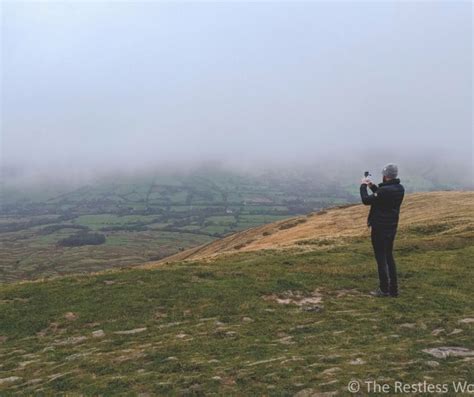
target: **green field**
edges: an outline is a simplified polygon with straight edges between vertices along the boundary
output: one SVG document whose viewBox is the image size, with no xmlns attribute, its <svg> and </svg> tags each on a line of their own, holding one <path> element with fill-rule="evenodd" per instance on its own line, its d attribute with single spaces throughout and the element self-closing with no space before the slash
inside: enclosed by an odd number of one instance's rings
<svg viewBox="0 0 474 397">
<path fill-rule="evenodd" d="M 5 282 L 72 273 L 82 273 L 137 264 L 162 258 L 188 248 L 205 243 L 234 232 L 262 224 L 309 212 L 335 203 L 352 201 L 357 198 L 333 184 L 315 187 L 311 176 L 290 177 L 270 175 L 253 176 L 228 172 L 206 170 L 187 174 L 153 174 L 130 177 L 123 176 L 103 178 L 92 183 L 74 188 L 63 185 L 49 188 L 43 185 L 22 190 L 6 187 L 3 192 L 0 216 L 0 282 Z M 106 237 L 102 245 L 64 246 L 61 242 L 80 233 L 97 233 Z"/>
<path fill-rule="evenodd" d="M 347 384 L 352 380 L 391 383 L 395 381 L 447 383 L 454 381 L 473 381 L 474 328 L 474 305 L 472 284 L 474 245 L 465 230 L 462 235 L 417 227 L 400 233 L 396 249 L 400 274 L 401 294 L 400 298 L 372 298 L 367 293 L 377 285 L 372 251 L 367 239 L 344 240 L 335 245 L 283 251 L 260 251 L 223 257 L 211 262 L 180 262 L 149 270 L 131 269 L 81 276 L 68 276 L 46 281 L 6 284 L 0 286 L 0 394 L 5 395 L 157 395 L 290 396 L 302 391 L 302 396 L 325 392 L 340 396 L 348 395 Z M 442 347 L 463 348 L 464 356 L 433 357 L 427 351 Z M 129 244 L 128 240 L 114 240 L 108 244 Z"/>
</svg>

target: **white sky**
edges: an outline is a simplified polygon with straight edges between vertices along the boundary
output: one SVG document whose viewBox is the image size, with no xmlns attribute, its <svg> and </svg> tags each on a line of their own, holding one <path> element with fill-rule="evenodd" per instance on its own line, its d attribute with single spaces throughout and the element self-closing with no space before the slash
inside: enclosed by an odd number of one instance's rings
<svg viewBox="0 0 474 397">
<path fill-rule="evenodd" d="M 472 8 L 470 2 L 242 2 L 229 3 L 139 2 L 8 2 L 2 2 L 2 164 L 31 168 L 55 166 L 90 167 L 102 164 L 118 167 L 171 160 L 189 162 L 210 159 L 231 159 L 235 161 L 277 161 L 310 159 L 323 155 L 337 159 L 355 154 L 387 153 L 393 160 L 401 152 L 416 156 L 432 151 L 441 151 L 472 166 Z"/>
</svg>

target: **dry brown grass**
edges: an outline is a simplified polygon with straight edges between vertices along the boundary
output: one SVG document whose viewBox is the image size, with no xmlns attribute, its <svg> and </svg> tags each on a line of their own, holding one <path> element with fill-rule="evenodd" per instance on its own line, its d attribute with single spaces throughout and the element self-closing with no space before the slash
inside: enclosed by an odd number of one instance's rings
<svg viewBox="0 0 474 397">
<path fill-rule="evenodd" d="M 193 260 L 211 258 L 220 255 L 240 252 L 270 249 L 285 249 L 297 247 L 302 248 L 302 241 L 310 239 L 318 241 L 330 240 L 335 241 L 368 235 L 369 232 L 366 223 L 369 207 L 360 204 L 343 208 L 334 207 L 308 216 L 285 220 L 246 230 L 213 242 L 209 244 L 190 249 L 157 262 L 149 262 L 143 267 L 155 267 L 166 263 L 184 260 Z M 432 228 L 443 234 L 452 232 L 472 234 L 474 229 L 474 192 L 444 191 L 441 192 L 418 193 L 407 195 L 402 207 L 400 223 L 400 231 L 422 230 Z M 441 224 L 445 226 L 440 228 Z"/>
</svg>

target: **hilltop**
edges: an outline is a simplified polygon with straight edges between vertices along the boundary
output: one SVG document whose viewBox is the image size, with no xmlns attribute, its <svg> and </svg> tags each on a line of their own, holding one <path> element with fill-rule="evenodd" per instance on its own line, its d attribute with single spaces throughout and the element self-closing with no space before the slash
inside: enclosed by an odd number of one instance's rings
<svg viewBox="0 0 474 397">
<path fill-rule="evenodd" d="M 474 301 L 472 292 L 474 215 L 474 192 L 437 192 L 408 196 L 404 205 L 402 222 L 396 248 L 400 276 L 401 294 L 399 298 L 372 299 L 367 293 L 376 286 L 375 266 L 365 224 L 367 208 L 359 205 L 345 208 L 337 208 L 248 230 L 191 251 L 184 252 L 165 261 L 149 263 L 148 268 L 133 268 L 86 275 L 74 275 L 39 281 L 0 285 L 0 394 L 137 395 L 197 395 L 346 396 L 348 382 L 374 380 L 383 383 L 401 381 L 406 383 L 472 381 L 474 349 Z"/>
</svg>

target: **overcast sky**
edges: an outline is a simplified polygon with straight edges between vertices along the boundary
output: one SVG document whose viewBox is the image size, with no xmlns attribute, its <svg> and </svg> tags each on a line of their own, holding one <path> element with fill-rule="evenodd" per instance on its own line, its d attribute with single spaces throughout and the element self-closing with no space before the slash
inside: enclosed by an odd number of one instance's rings
<svg viewBox="0 0 474 397">
<path fill-rule="evenodd" d="M 415 2 L 237 2 L 233 3 L 135 2 L 7 2 L 2 3 L 2 160 L 4 165 L 22 165 L 29 168 L 56 166 L 90 167 L 106 163 L 113 167 L 168 161 L 197 161 L 205 159 L 229 159 L 234 161 L 310 159 L 323 155 L 338 159 L 356 154 L 387 153 L 392 161 L 402 152 L 415 156 L 440 151 L 472 166 L 472 7 L 470 2 L 439 1 Z"/>
</svg>

